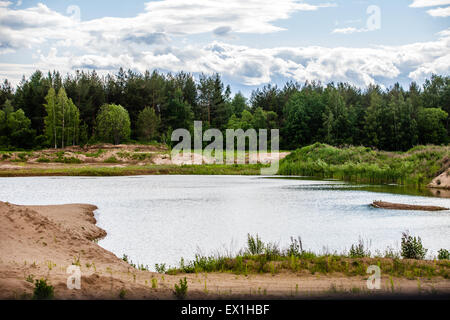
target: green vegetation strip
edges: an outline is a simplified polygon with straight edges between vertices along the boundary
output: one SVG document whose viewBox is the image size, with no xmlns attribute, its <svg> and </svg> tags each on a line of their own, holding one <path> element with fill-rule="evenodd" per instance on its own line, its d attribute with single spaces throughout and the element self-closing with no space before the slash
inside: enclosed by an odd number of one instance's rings
<svg viewBox="0 0 450 320">
<path fill-rule="evenodd" d="M 179 267 L 166 269 L 165 263 L 155 265 L 157 272 L 173 275 L 181 273 L 228 272 L 240 275 L 245 275 L 259 273 L 270 273 L 274 275 L 281 272 L 288 272 L 312 274 L 320 273 L 322 274 L 339 273 L 349 276 L 367 276 L 367 268 L 372 265 L 376 265 L 381 269 L 383 274 L 395 277 L 403 277 L 408 279 L 440 277 L 450 280 L 450 263 L 448 250 L 444 249 L 439 250 L 438 260 L 424 260 L 427 249 L 423 248 L 420 237 L 413 237 L 403 232 L 401 253 L 388 248 L 384 253 L 370 254 L 361 239 L 358 244 L 352 245 L 348 253 L 326 253 L 319 255 L 310 251 L 303 250 L 301 239 L 291 238 L 290 247 L 282 250 L 274 243 L 264 243 L 258 236 L 254 237 L 248 234 L 247 249 L 243 249 L 234 257 L 217 255 L 208 257 L 197 255 L 194 261 L 186 264 L 182 258 Z"/>
<path fill-rule="evenodd" d="M 89 166 L 81 167 L 59 168 L 46 169 L 36 168 L 14 169 L 0 170 L 0 177 L 16 177 L 39 176 L 121 176 L 144 175 L 158 175 L 162 174 L 171 175 L 260 175 L 260 169 L 265 166 L 259 165 L 184 165 L 180 166 L 174 165 L 129 166 L 123 167 L 97 167 Z"/>
<path fill-rule="evenodd" d="M 427 184 L 436 176 L 444 170 L 446 161 L 450 156 L 450 146 L 418 146 L 406 152 L 390 152 L 378 151 L 363 147 L 353 147 L 337 148 L 325 144 L 317 143 L 316 144 L 299 149 L 291 154 L 281 161 L 279 175 L 288 175 L 311 176 L 323 178 L 332 178 L 354 182 L 371 183 L 394 183 L 421 187 Z"/>
</svg>

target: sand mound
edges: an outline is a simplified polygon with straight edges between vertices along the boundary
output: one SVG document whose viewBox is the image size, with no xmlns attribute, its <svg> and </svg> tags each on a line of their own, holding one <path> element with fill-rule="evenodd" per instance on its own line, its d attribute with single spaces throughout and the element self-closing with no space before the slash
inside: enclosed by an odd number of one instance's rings
<svg viewBox="0 0 450 320">
<path fill-rule="evenodd" d="M 450 169 L 447 170 L 434 179 L 432 181 L 428 186 L 428 187 L 433 188 L 446 189 L 450 190 Z"/>
<path fill-rule="evenodd" d="M 96 226 L 93 212 L 96 206 L 78 204 L 55 206 L 19 206 L 0 202 L 0 289 L 0 299 L 31 297 L 34 284 L 25 280 L 45 278 L 55 287 L 55 297 L 60 299 L 97 298 L 119 298 L 119 293 L 122 289 L 126 291 L 129 297 L 150 297 L 150 291 L 143 284 L 135 283 L 128 280 L 136 270 L 110 252 L 97 245 L 93 240 L 106 236 L 106 232 Z M 67 290 L 67 267 L 73 264 L 80 265 L 82 273 L 82 290 Z M 170 292 L 166 291 L 165 295 L 170 296 Z"/>
</svg>

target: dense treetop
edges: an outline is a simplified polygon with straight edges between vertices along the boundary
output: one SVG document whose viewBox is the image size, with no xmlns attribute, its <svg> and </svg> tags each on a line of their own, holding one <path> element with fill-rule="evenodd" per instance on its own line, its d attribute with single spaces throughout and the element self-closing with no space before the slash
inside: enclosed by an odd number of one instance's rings
<svg viewBox="0 0 450 320">
<path fill-rule="evenodd" d="M 47 74 L 37 71 L 28 79 L 24 78 L 15 90 L 6 79 L 0 89 L 0 147 L 4 149 L 55 147 L 66 145 L 92 143 L 98 141 L 124 142 L 128 140 L 169 142 L 172 130 L 179 128 L 192 129 L 194 120 L 203 120 L 203 128 L 264 129 L 280 128 L 280 148 L 293 149 L 317 142 L 322 142 L 334 145 L 362 145 L 387 150 L 406 150 L 418 144 L 445 144 L 449 143 L 450 121 L 450 77 L 434 75 L 420 87 L 414 82 L 406 89 L 397 84 L 387 90 L 375 85 L 362 90 L 347 83 L 330 83 L 326 85 L 315 82 L 298 83 L 288 82 L 282 87 L 267 85 L 254 91 L 248 100 L 240 93 L 232 94 L 231 89 L 222 82 L 220 75 L 200 75 L 198 81 L 190 74 L 182 72 L 175 74 L 163 74 L 156 71 L 142 74 L 121 69 L 116 75 L 99 76 L 96 72 L 79 72 L 63 77 L 57 72 Z M 113 133 L 107 129 L 111 124 L 120 125 L 120 129 Z"/>
</svg>

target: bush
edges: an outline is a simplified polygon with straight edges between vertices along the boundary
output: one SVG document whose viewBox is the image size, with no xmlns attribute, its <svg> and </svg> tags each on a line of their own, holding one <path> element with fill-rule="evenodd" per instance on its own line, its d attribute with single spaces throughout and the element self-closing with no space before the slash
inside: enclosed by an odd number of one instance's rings
<svg viewBox="0 0 450 320">
<path fill-rule="evenodd" d="M 438 252 L 438 259 L 441 260 L 450 260 L 450 252 L 448 250 L 444 249 L 440 249 Z"/>
<path fill-rule="evenodd" d="M 174 287 L 174 295 L 178 298 L 176 299 L 180 299 L 180 300 L 185 298 L 188 290 L 188 287 L 186 277 L 183 278 L 185 279 L 180 279 L 179 282 L 180 285 L 175 284 Z"/>
<path fill-rule="evenodd" d="M 403 258 L 408 259 L 412 259 L 423 260 L 425 257 L 428 250 L 423 247 L 422 242 L 420 237 L 414 237 L 410 236 L 407 232 L 402 233 L 401 248 L 401 254 Z"/>
<path fill-rule="evenodd" d="M 155 269 L 158 273 L 163 274 L 166 272 L 166 264 L 164 263 L 160 264 L 155 264 Z"/>
<path fill-rule="evenodd" d="M 101 141 L 114 143 L 116 145 L 129 139 L 131 131 L 130 126 L 130 119 L 128 111 L 120 105 L 111 104 L 102 106 L 97 116 L 97 133 L 98 137 Z"/>
<path fill-rule="evenodd" d="M 121 299 L 125 299 L 126 295 L 126 290 L 123 288 L 122 288 L 119 293 L 119 298 Z"/>
<path fill-rule="evenodd" d="M 35 281 L 35 286 L 33 294 L 33 299 L 38 300 L 48 300 L 53 299 L 54 295 L 54 289 L 52 285 L 47 284 L 47 280 L 43 279 L 41 279 Z"/>
<path fill-rule="evenodd" d="M 352 258 L 357 258 L 370 257 L 370 252 L 365 249 L 364 243 L 361 238 L 358 243 L 359 244 L 354 245 L 353 243 L 352 245 L 349 252 L 349 257 Z"/>
<path fill-rule="evenodd" d="M 301 237 L 298 237 L 298 240 L 293 237 L 291 237 L 291 243 L 288 250 L 287 251 L 287 256 L 291 257 L 289 256 L 299 257 L 303 254 L 303 250 Z"/>
<path fill-rule="evenodd" d="M 247 243 L 248 247 L 247 248 L 248 253 L 255 255 L 262 254 L 264 250 L 264 244 L 259 237 L 258 234 L 254 237 L 252 235 L 248 234 L 248 238 Z"/>
<path fill-rule="evenodd" d="M 109 157 L 108 159 L 104 160 L 104 163 L 119 163 L 119 159 L 118 161 L 117 158 L 114 156 Z"/>
</svg>

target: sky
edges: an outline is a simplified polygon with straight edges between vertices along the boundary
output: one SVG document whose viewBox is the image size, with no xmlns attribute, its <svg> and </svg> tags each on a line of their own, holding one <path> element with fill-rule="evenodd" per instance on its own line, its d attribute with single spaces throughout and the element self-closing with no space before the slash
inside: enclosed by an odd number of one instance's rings
<svg viewBox="0 0 450 320">
<path fill-rule="evenodd" d="M 234 92 L 240 91 L 247 95 L 254 89 L 270 83 L 281 86 L 287 81 L 320 81 L 324 83 L 345 81 L 362 88 L 376 83 L 387 88 L 399 81 L 404 87 L 413 81 L 421 84 L 434 73 L 448 76 L 450 69 L 450 0 L 276 0 L 161 0 L 157 1 L 73 0 L 36 1 L 32 0 L 0 0 L 0 81 L 7 79 L 16 86 L 24 76 L 28 77 L 37 69 L 44 72 L 57 70 L 64 74 L 73 73 L 77 70 L 96 70 L 99 74 L 116 73 L 120 67 L 140 72 L 157 69 L 162 72 L 189 72 L 197 76 L 201 73 L 211 74 L 217 72 L 221 74 L 225 83 L 230 84 Z"/>
</svg>

